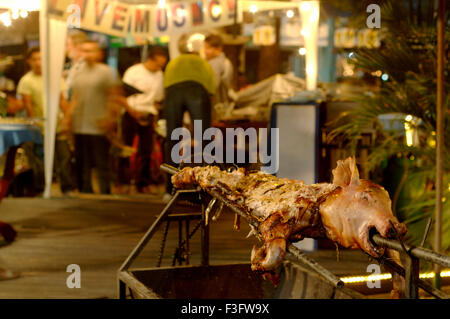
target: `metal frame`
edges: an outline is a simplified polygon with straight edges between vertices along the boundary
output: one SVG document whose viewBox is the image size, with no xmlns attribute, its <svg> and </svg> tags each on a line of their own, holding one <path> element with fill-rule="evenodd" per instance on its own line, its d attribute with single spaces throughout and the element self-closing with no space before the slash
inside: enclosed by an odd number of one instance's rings
<svg viewBox="0 0 450 319">
<path fill-rule="evenodd" d="M 126 287 L 138 288 L 137 293 L 145 297 L 156 298 L 161 298 L 157 294 L 143 285 L 139 281 L 129 270 L 130 267 L 156 232 L 163 221 L 169 221 L 169 214 L 170 210 L 176 203 L 180 199 L 180 195 L 198 193 L 201 197 L 200 189 L 195 189 L 191 190 L 177 190 L 174 195 L 159 215 L 154 223 L 150 227 L 130 254 L 118 270 L 118 295 L 120 299 L 126 299 Z M 205 208 L 203 204 L 201 206 L 201 217 L 202 221 L 201 234 L 201 240 L 202 252 L 201 265 L 209 265 L 209 227 L 205 222 Z M 187 221 L 186 225 L 186 244 L 189 245 L 189 225 Z M 179 221 L 179 244 L 181 244 L 182 237 L 181 218 Z M 188 221 L 191 216 L 187 216 Z"/>
</svg>

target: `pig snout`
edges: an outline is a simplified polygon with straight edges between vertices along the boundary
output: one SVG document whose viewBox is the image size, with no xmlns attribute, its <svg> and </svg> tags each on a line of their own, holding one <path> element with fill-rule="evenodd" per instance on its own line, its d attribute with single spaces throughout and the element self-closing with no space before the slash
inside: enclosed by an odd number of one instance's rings
<svg viewBox="0 0 450 319">
<path fill-rule="evenodd" d="M 405 224 L 401 223 L 390 213 L 389 215 L 383 213 L 380 217 L 377 213 L 373 221 L 377 232 L 383 237 L 391 239 L 395 239 L 398 237 L 403 237 L 407 231 Z"/>
</svg>

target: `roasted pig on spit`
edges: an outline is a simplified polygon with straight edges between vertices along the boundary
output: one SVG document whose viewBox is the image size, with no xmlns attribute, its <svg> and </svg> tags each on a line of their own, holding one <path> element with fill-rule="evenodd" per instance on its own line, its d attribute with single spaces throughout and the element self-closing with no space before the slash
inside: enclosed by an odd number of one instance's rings
<svg viewBox="0 0 450 319">
<path fill-rule="evenodd" d="M 252 269 L 269 274 L 281 263 L 285 255 L 287 244 L 306 238 L 328 238 L 346 248 L 359 248 L 375 258 L 381 257 L 385 251 L 370 241 L 371 234 L 378 232 L 382 237 L 393 238 L 404 235 L 407 231 L 405 225 L 399 222 L 391 211 L 391 201 L 387 192 L 383 187 L 368 180 L 360 179 L 355 159 L 351 157 L 337 163 L 337 167 L 333 171 L 333 184 L 323 183 L 308 185 L 299 180 L 280 178 L 261 172 L 247 172 L 242 168 L 232 172 L 222 171 L 217 167 L 212 166 L 200 167 L 187 167 L 171 177 L 175 188 L 185 188 L 196 184 L 206 191 L 211 190 L 219 193 L 232 203 L 246 212 L 250 217 L 259 221 L 258 229 L 253 229 L 253 233 L 263 240 L 263 244 L 261 248 L 254 247 L 251 254 Z"/>
</svg>

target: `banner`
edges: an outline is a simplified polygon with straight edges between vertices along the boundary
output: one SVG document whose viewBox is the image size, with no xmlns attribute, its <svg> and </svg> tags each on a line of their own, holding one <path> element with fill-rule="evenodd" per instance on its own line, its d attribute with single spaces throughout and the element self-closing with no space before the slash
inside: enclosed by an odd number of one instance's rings
<svg viewBox="0 0 450 319">
<path fill-rule="evenodd" d="M 235 0 L 190 0 L 172 3 L 164 3 L 160 5 L 134 5 L 122 3 L 117 1 L 97 0 L 50 0 L 48 14 L 50 18 L 66 21 L 69 27 L 73 26 L 114 36 L 124 37 L 128 34 L 138 37 L 157 37 L 178 34 L 202 29 L 219 27 L 234 24 Z M 238 21 L 242 20 L 239 14 Z"/>
</svg>

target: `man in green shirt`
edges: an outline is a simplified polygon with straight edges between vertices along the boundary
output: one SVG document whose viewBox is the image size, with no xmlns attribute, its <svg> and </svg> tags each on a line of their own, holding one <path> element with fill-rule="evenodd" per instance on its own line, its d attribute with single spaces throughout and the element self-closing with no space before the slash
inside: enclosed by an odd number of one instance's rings
<svg viewBox="0 0 450 319">
<path fill-rule="evenodd" d="M 177 142 L 171 139 L 171 134 L 174 129 L 182 127 L 183 113 L 188 110 L 192 121 L 201 119 L 203 131 L 211 126 L 211 99 L 215 92 L 215 75 L 213 70 L 207 61 L 200 57 L 197 50 L 187 43 L 186 38 L 182 37 L 179 42 L 179 50 L 182 54 L 169 62 L 166 68 L 164 78 L 165 97 L 164 102 L 164 113 L 166 120 L 167 133 L 165 149 L 165 162 L 172 165 L 176 165 L 171 157 L 171 151 Z M 166 190 L 169 195 L 172 189 L 172 185 L 168 177 L 166 185 Z"/>
</svg>

